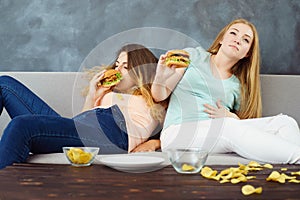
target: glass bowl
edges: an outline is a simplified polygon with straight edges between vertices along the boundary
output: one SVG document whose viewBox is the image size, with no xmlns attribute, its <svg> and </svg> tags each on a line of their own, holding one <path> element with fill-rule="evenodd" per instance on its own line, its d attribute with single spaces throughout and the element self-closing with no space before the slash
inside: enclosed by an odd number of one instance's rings
<svg viewBox="0 0 300 200">
<path fill-rule="evenodd" d="M 167 150 L 167 154 L 170 161 L 173 167 L 178 173 L 185 174 L 192 174 L 199 173 L 201 169 L 204 165 L 206 162 L 208 156 L 208 152 L 199 148 L 181 148 L 177 149 L 171 149 Z"/>
<path fill-rule="evenodd" d="M 99 148 L 97 147 L 63 147 L 63 151 L 66 157 L 71 164 L 73 166 L 80 167 L 84 166 L 88 166 L 92 164 L 95 158 L 99 151 Z"/>
</svg>

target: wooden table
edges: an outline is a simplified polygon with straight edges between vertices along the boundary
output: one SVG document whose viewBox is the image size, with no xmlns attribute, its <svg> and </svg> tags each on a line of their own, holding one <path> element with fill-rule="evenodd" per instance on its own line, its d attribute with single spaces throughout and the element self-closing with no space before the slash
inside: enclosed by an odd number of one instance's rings
<svg viewBox="0 0 300 200">
<path fill-rule="evenodd" d="M 200 174 L 188 175 L 177 174 L 172 167 L 168 166 L 157 171 L 140 174 L 120 172 L 102 165 L 93 165 L 89 167 L 78 168 L 67 165 L 33 164 L 20 164 L 8 167 L 0 171 L 0 200 L 23 199 L 21 200 L 29 199 L 33 200 L 42 199 L 113 199 L 173 199 L 255 199 L 300 199 L 300 184 L 290 183 L 281 184 L 274 182 L 268 182 L 265 180 L 272 170 L 265 170 L 254 173 L 257 178 L 246 182 L 256 187 L 263 186 L 263 193 L 247 196 L 242 195 L 241 187 L 247 183 L 232 184 L 230 183 L 221 184 L 215 181 L 203 178 Z M 273 170 L 279 170 L 283 167 L 287 167 L 290 171 L 300 171 L 299 165 L 275 165 Z M 230 166 L 209 166 L 219 171 Z"/>
</svg>

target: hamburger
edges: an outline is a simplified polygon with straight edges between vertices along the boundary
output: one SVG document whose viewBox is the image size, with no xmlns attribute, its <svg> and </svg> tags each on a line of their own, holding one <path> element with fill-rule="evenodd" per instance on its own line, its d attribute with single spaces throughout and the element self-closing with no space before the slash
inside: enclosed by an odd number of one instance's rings
<svg viewBox="0 0 300 200">
<path fill-rule="evenodd" d="M 184 50 L 180 50 L 176 49 L 177 50 L 172 50 L 168 51 L 167 56 L 166 54 L 166 59 L 165 63 L 168 67 L 172 67 L 170 66 L 174 65 L 179 68 L 180 67 L 187 67 L 190 63 L 190 56 L 188 52 Z"/>
<path fill-rule="evenodd" d="M 122 77 L 121 73 L 120 72 L 120 71 L 114 69 L 110 69 L 106 71 L 105 71 L 104 75 L 100 80 L 98 84 L 98 86 L 109 87 L 115 86 L 116 85 L 121 81 Z"/>
</svg>

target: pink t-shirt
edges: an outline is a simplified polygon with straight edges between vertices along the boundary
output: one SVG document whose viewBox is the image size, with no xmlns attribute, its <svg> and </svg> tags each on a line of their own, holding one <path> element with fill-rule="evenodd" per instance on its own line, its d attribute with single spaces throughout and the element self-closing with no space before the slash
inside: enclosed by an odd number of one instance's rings
<svg viewBox="0 0 300 200">
<path fill-rule="evenodd" d="M 104 96 L 100 102 L 101 105 L 95 106 L 101 108 L 107 108 L 113 105 L 118 105 L 121 111 L 125 118 L 128 136 L 128 152 L 132 151 L 136 146 L 142 143 L 148 139 L 159 124 L 157 120 L 153 119 L 152 115 L 150 114 L 150 110 L 146 103 L 146 102 L 142 96 L 123 94 L 113 92 L 109 92 Z"/>
</svg>

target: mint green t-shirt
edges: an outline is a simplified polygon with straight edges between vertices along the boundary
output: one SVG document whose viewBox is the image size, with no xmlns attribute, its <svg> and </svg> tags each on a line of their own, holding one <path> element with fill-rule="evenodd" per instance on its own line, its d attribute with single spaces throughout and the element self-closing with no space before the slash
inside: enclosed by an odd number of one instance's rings
<svg viewBox="0 0 300 200">
<path fill-rule="evenodd" d="M 164 125 L 164 129 L 171 125 L 191 121 L 197 121 L 210 119 L 207 113 L 205 113 L 203 104 L 208 104 L 216 106 L 217 100 L 221 100 L 223 106 L 229 110 L 238 110 L 240 105 L 240 83 L 237 77 L 233 75 L 229 78 L 224 80 L 219 79 L 214 76 L 211 70 L 210 63 L 210 53 L 205 50 L 201 47 L 195 48 L 186 48 L 185 50 L 189 52 L 191 61 L 182 78 L 177 85 L 172 93 Z"/>
</svg>

